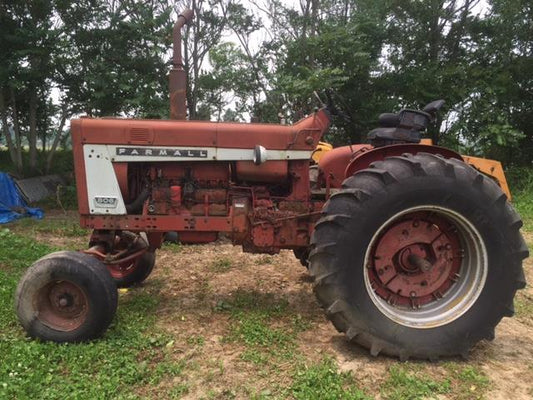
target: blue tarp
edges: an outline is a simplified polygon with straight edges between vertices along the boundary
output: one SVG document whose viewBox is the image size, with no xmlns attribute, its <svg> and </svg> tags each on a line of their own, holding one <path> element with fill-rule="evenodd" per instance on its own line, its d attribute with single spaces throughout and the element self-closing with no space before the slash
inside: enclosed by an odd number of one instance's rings
<svg viewBox="0 0 533 400">
<path fill-rule="evenodd" d="M 12 178 L 6 173 L 0 172 L 0 224 L 6 223 L 18 218 L 29 216 L 39 219 L 43 218 L 44 213 L 41 209 L 28 207 L 26 203 L 20 194 Z"/>
</svg>

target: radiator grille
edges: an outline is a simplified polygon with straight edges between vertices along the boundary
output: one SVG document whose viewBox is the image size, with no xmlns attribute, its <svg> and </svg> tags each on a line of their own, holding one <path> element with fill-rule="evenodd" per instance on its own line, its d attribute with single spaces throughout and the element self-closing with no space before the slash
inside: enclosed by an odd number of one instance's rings
<svg viewBox="0 0 533 400">
<path fill-rule="evenodd" d="M 151 143 L 152 140 L 151 133 L 150 129 L 146 128 L 131 128 L 130 130 L 129 141 L 132 143 L 144 144 L 145 143 Z"/>
</svg>

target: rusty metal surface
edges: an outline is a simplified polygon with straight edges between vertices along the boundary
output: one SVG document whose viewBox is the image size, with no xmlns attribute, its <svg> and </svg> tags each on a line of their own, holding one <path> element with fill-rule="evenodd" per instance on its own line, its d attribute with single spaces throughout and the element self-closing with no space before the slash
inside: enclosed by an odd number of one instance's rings
<svg viewBox="0 0 533 400">
<path fill-rule="evenodd" d="M 181 30 L 183 26 L 191 21 L 193 17 L 193 11 L 189 9 L 185 9 L 179 16 L 173 28 L 173 49 L 172 68 L 169 75 L 170 105 L 170 118 L 177 120 L 185 120 L 187 115 L 186 100 L 187 75 L 184 67 L 181 50 L 182 40 Z"/>
</svg>

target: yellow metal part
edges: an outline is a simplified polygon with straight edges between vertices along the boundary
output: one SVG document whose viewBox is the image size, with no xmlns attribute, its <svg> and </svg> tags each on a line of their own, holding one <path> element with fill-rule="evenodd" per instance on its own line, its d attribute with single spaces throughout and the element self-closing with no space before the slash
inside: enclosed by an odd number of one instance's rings
<svg viewBox="0 0 533 400">
<path fill-rule="evenodd" d="M 315 163 L 318 163 L 322 156 L 327 152 L 333 149 L 332 145 L 328 143 L 320 141 L 314 151 L 312 155 L 312 158 Z"/>
<path fill-rule="evenodd" d="M 502 164 L 498 161 L 494 160 L 475 157 L 467 156 L 462 156 L 465 162 L 478 170 L 483 173 L 493 178 L 498 184 L 502 190 L 507 196 L 510 202 L 512 197 L 510 191 L 503 169 Z"/>
</svg>

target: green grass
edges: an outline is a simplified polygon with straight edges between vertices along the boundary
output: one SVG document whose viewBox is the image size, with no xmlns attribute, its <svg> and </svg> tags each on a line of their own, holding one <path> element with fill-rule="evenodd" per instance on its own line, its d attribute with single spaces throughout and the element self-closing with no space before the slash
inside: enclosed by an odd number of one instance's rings
<svg viewBox="0 0 533 400">
<path fill-rule="evenodd" d="M 233 266 L 233 265 L 232 261 L 228 258 L 222 257 L 223 258 L 219 258 L 212 262 L 210 269 L 215 272 L 220 273 L 226 272 L 230 270 Z"/>
<path fill-rule="evenodd" d="M 426 365 L 415 363 L 396 364 L 389 367 L 389 374 L 387 379 L 381 387 L 381 395 L 383 399 L 391 400 L 418 399 L 438 398 L 439 395 L 451 395 L 455 399 L 461 400 L 482 398 L 488 387 L 489 381 L 485 374 L 475 366 L 460 363 L 450 362 L 443 365 L 445 372 L 437 378 L 428 376 Z"/>
<path fill-rule="evenodd" d="M 371 400 L 357 385 L 353 377 L 350 373 L 342 373 L 338 371 L 335 362 L 330 359 L 324 359 L 319 363 L 308 367 L 302 366 L 296 369 L 293 377 L 294 381 L 289 391 L 292 398 L 304 400 L 335 400 L 339 399 L 354 400 Z"/>
<path fill-rule="evenodd" d="M 462 363 L 447 363 L 445 366 L 454 388 L 453 392 L 455 398 L 459 400 L 474 399 L 479 399 L 483 398 L 485 393 L 489 387 L 490 382 L 487 376 L 476 365 L 466 365 Z"/>
<path fill-rule="evenodd" d="M 274 261 L 273 257 L 268 255 L 261 255 L 255 259 L 255 264 L 258 265 L 263 265 L 272 264 Z"/>
<path fill-rule="evenodd" d="M 164 242 L 161 249 L 170 251 L 173 253 L 180 253 L 183 249 L 183 245 L 179 243 L 168 242 Z"/>
<path fill-rule="evenodd" d="M 521 292 L 517 292 L 517 296 L 514 301 L 515 311 L 516 312 L 515 316 L 520 319 L 525 319 L 529 320 L 533 319 L 533 298 Z"/>
<path fill-rule="evenodd" d="M 277 362 L 294 358 L 296 347 L 296 339 L 299 332 L 309 329 L 310 323 L 302 321 L 301 317 L 288 307 L 288 302 L 282 298 L 277 298 L 271 294 L 267 294 L 254 291 L 238 291 L 228 303 L 218 304 L 217 310 L 229 312 L 231 317 L 229 332 L 223 339 L 227 342 L 245 345 L 245 349 L 241 354 L 241 359 L 259 365 L 276 365 Z"/>
<path fill-rule="evenodd" d="M 415 368 L 401 365 L 394 365 L 389 368 L 389 374 L 388 378 L 381 388 L 381 394 L 384 399 L 395 400 L 433 398 L 438 394 L 445 394 L 451 392 L 451 383 L 449 379 L 445 378 L 439 381 L 436 381 L 428 377 L 423 373 Z"/>
<path fill-rule="evenodd" d="M 80 227 L 78 219 L 66 218 L 45 218 L 38 220 L 28 218 L 20 219 L 13 223 L 13 228 L 23 230 L 26 232 L 31 232 L 32 234 L 41 233 L 51 234 L 55 236 L 66 237 L 88 237 L 90 233 L 90 230 Z"/>
<path fill-rule="evenodd" d="M 79 344 L 64 344 L 46 343 L 28 339 L 16 320 L 13 305 L 13 297 L 18 280 L 24 271 L 32 262 L 56 249 L 3 229 L 0 233 L 0 352 L 2 359 L 0 366 L 0 399 L 34 399 L 38 398 L 55 399 L 71 398 L 88 399 L 137 399 L 136 389 L 148 385 L 157 385 L 162 379 L 181 375 L 185 366 L 184 361 L 176 360 L 171 356 L 171 348 L 167 346 L 169 337 L 153 329 L 154 313 L 159 300 L 155 294 L 144 291 L 131 291 L 120 297 L 120 306 L 116 319 L 102 340 Z M 171 389 L 174 394 L 185 391 L 184 387 Z"/>
</svg>

